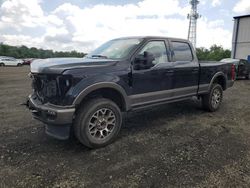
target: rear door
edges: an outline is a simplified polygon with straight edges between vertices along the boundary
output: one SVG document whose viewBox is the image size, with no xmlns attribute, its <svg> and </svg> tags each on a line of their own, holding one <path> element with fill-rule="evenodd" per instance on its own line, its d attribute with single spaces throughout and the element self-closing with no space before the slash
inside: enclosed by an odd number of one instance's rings
<svg viewBox="0 0 250 188">
<path fill-rule="evenodd" d="M 240 59 L 242 60 L 239 61 L 238 70 L 238 76 L 242 77 L 240 76 L 246 76 L 247 75 L 249 71 L 248 70 L 248 64 L 247 60 Z"/>
<path fill-rule="evenodd" d="M 199 64 L 193 53 L 193 51 L 191 45 L 187 42 L 180 40 L 170 40 L 172 57 L 172 61 L 174 62 L 174 66 L 173 68 L 174 72 L 173 81 L 174 97 L 178 98 L 180 97 L 191 96 L 196 94 L 198 89 L 199 75 Z"/>
</svg>

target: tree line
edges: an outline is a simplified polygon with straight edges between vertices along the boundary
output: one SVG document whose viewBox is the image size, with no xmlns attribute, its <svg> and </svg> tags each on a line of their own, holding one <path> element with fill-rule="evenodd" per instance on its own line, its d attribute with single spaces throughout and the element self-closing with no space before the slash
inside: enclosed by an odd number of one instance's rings
<svg viewBox="0 0 250 188">
<path fill-rule="evenodd" d="M 202 60 L 215 61 L 220 61 L 222 59 L 226 58 L 230 58 L 231 56 L 231 50 L 225 49 L 221 46 L 213 45 L 208 49 L 203 47 L 199 48 L 196 49 L 196 52 L 198 59 L 202 61 Z"/>
<path fill-rule="evenodd" d="M 8 56 L 20 59 L 25 58 L 44 58 L 63 57 L 83 57 L 87 54 L 86 53 L 78 52 L 74 50 L 74 51 L 67 52 L 59 51 L 48 50 L 40 49 L 33 47 L 29 48 L 23 45 L 21 46 L 12 46 L 5 44 L 1 43 L 0 46 L 0 56 Z"/>
<path fill-rule="evenodd" d="M 21 46 L 12 46 L 1 43 L 0 46 L 0 56 L 8 56 L 18 58 L 43 58 L 64 57 L 83 57 L 87 54 L 86 53 L 74 51 L 68 52 L 57 51 L 40 49 L 33 47 L 29 48 L 23 45 Z M 199 48 L 196 49 L 197 56 L 199 60 L 219 61 L 224 58 L 229 58 L 231 55 L 231 51 L 227 49 L 225 49 L 221 46 L 213 45 L 208 49 L 203 47 Z"/>
</svg>

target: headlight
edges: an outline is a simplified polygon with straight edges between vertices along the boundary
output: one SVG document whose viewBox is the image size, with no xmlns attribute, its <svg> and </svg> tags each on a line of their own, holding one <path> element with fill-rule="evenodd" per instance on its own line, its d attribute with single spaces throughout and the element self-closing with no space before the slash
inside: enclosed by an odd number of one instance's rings
<svg viewBox="0 0 250 188">
<path fill-rule="evenodd" d="M 69 75 L 61 75 L 63 76 L 58 76 L 57 79 L 57 81 L 60 93 L 61 96 L 66 94 L 66 93 L 70 88 L 72 85 L 72 77 Z"/>
</svg>

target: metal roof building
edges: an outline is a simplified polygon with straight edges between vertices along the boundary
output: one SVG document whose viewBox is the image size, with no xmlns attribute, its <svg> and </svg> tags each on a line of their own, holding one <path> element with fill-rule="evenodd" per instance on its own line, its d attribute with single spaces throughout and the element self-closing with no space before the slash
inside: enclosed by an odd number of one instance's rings
<svg viewBox="0 0 250 188">
<path fill-rule="evenodd" d="M 250 15 L 244 15 L 242 16 L 238 16 L 234 17 L 234 28 L 233 32 L 232 49 L 232 55 L 231 53 L 232 58 L 241 59 L 247 59 L 250 55 Z"/>
</svg>

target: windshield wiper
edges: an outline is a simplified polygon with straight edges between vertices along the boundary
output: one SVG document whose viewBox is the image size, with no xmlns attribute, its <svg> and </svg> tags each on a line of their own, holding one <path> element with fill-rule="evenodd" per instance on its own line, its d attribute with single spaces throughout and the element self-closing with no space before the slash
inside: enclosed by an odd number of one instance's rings
<svg viewBox="0 0 250 188">
<path fill-rule="evenodd" d="M 102 55 L 93 55 L 90 57 L 97 58 L 102 58 L 107 59 L 109 57 Z"/>
</svg>

